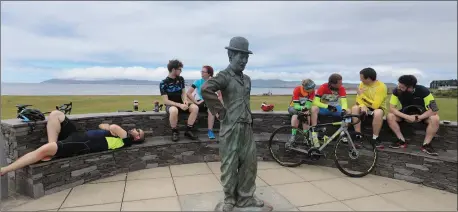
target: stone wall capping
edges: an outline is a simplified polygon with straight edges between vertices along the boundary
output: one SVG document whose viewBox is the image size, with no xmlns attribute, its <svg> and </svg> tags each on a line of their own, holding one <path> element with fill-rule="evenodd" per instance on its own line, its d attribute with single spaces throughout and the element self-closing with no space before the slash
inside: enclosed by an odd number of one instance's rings
<svg viewBox="0 0 458 212">
<path fill-rule="evenodd" d="M 156 167 L 190 163 L 220 161 L 217 141 L 210 141 L 206 134 L 206 113 L 199 114 L 195 129 L 198 134 L 198 140 L 189 140 L 184 137 L 185 122 L 186 116 L 181 116 L 178 124 L 181 140 L 173 143 L 170 138 L 171 132 L 167 116 L 164 111 L 156 112 L 118 112 L 68 115 L 69 119 L 73 121 L 79 131 L 96 128 L 100 123 L 118 124 L 125 127 L 135 127 L 144 129 L 146 138 L 144 143 L 121 149 L 88 154 L 65 158 L 56 158 L 47 162 L 40 162 L 8 174 L 9 191 L 36 198 L 89 182 L 121 173 Z M 379 156 L 376 168 L 372 173 L 381 176 L 403 180 L 457 193 L 457 140 L 458 128 L 457 122 L 450 122 L 444 121 L 441 126 L 437 135 L 433 141 L 433 145 L 439 152 L 439 156 L 430 156 L 420 151 L 420 146 L 423 141 L 425 126 L 420 124 L 410 125 L 402 125 L 402 130 L 409 144 L 407 149 L 392 149 L 388 148 L 389 143 L 395 136 L 384 122 L 380 137 L 385 144 L 386 148 L 379 151 Z M 10 163 L 47 142 L 46 127 L 46 121 L 37 122 L 33 132 L 29 132 L 28 124 L 16 119 L 1 120 L 1 131 L 5 142 L 2 146 L 6 155 L 6 161 Z M 287 111 L 279 111 L 265 112 L 260 111 L 252 111 L 254 124 L 254 138 L 257 144 L 257 160 L 273 161 L 268 148 L 268 140 L 272 132 L 278 127 L 290 124 L 290 118 Z M 328 157 L 318 161 L 306 161 L 306 163 L 331 167 L 335 167 L 332 156 L 334 142 L 325 148 L 325 153 Z M 372 132 L 370 120 L 366 120 L 362 130 L 363 134 L 371 136 Z M 335 132 L 336 126 L 328 126 L 325 134 L 329 135 Z M 336 120 L 329 117 L 320 117 L 319 122 L 331 122 Z M 219 122 L 215 121 L 214 129 L 217 136 L 219 129 Z"/>
</svg>

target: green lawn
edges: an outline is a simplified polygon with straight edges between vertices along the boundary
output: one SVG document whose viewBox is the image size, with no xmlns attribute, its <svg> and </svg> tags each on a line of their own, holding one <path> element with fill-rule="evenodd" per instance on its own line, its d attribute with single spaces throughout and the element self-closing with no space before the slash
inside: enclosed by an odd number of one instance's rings
<svg viewBox="0 0 458 212">
<path fill-rule="evenodd" d="M 153 109 L 153 102 L 157 100 L 162 103 L 161 96 L 2 96 L 2 109 L 1 111 L 2 119 L 16 118 L 16 104 L 32 104 L 34 108 L 38 108 L 44 112 L 53 110 L 55 106 L 72 101 L 73 103 L 73 107 L 72 114 L 109 112 L 115 112 L 121 109 L 132 109 L 133 100 L 139 100 L 139 109 L 150 111 Z M 251 96 L 251 110 L 260 110 L 260 106 L 263 101 L 275 105 L 275 111 L 286 111 L 292 96 L 288 96 Z M 439 113 L 442 120 L 446 120 L 457 121 L 457 98 L 436 98 L 440 109 Z M 348 95 L 348 104 L 353 105 L 355 101 L 355 95 Z"/>
</svg>

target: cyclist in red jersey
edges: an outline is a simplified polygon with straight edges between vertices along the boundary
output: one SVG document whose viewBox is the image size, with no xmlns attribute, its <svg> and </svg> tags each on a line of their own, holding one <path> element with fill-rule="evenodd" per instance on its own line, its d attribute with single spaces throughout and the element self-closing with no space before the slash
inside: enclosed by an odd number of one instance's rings
<svg viewBox="0 0 458 212">
<path fill-rule="evenodd" d="M 303 123 L 303 128 L 304 132 L 308 132 L 309 127 L 311 122 L 312 126 L 317 124 L 318 113 L 319 109 L 317 106 L 313 106 L 312 104 L 315 94 L 315 89 L 316 85 L 313 80 L 309 79 L 303 79 L 300 86 L 295 87 L 292 98 L 288 110 L 289 114 L 292 116 L 291 121 L 291 126 L 298 127 L 299 123 L 298 116 L 298 112 L 303 110 L 307 110 L 311 115 L 311 119 L 312 120 L 308 119 L 308 123 Z M 287 143 L 287 145 L 291 145 L 291 143 L 295 141 L 296 130 L 293 128 L 291 137 Z"/>
<path fill-rule="evenodd" d="M 324 115 L 329 115 L 336 116 L 340 117 L 342 111 L 346 112 L 348 108 L 346 94 L 346 89 L 342 85 L 342 76 L 336 73 L 331 75 L 328 79 L 328 83 L 325 83 L 320 86 L 316 93 L 316 95 L 313 101 L 313 104 L 319 107 L 319 114 Z"/>
</svg>

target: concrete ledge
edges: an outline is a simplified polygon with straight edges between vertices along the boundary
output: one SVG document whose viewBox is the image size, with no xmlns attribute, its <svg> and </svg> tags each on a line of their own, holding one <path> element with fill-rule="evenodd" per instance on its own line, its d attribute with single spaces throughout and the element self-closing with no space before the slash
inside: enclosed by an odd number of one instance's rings
<svg viewBox="0 0 458 212">
<path fill-rule="evenodd" d="M 219 161 L 218 144 L 211 144 L 204 133 L 207 128 L 206 116 L 200 116 L 195 126 L 195 130 L 202 133 L 198 141 L 187 140 L 182 136 L 180 142 L 174 143 L 170 141 L 170 128 L 166 112 L 115 112 L 109 113 L 71 115 L 68 117 L 75 122 L 79 131 L 96 128 L 100 123 L 115 123 L 125 127 L 136 127 L 144 129 L 147 138 L 147 142 L 124 149 L 83 155 L 69 158 L 64 158 L 35 164 L 8 174 L 9 190 L 36 198 L 95 180 L 121 173 L 148 168 L 178 164 L 215 161 Z M 423 141 L 425 126 L 420 124 L 410 125 L 400 125 L 410 145 L 404 150 L 385 149 L 380 151 L 379 160 L 374 174 L 422 184 L 456 193 L 457 187 L 457 126 L 454 122 L 450 124 L 443 124 L 433 142 L 433 146 L 440 152 L 438 157 L 430 156 L 420 152 L 419 147 Z M 2 134 L 5 142 L 7 162 L 10 163 L 19 157 L 39 147 L 47 142 L 46 128 L 46 121 L 37 122 L 35 130 L 28 134 L 28 125 L 16 119 L 2 120 Z M 277 127 L 290 124 L 290 118 L 287 112 L 269 112 L 253 111 L 255 139 L 258 147 L 257 152 L 259 160 L 273 160 L 266 145 L 270 135 Z M 394 139 L 394 135 L 384 122 L 380 136 L 386 146 Z M 314 164 L 334 167 L 333 158 L 328 158 L 315 162 L 307 161 Z M 368 136 L 372 135 L 370 119 L 363 122 L 363 133 Z M 334 121 L 329 117 L 319 117 L 321 123 Z M 325 134 L 330 135 L 335 131 L 336 127 L 329 126 Z M 326 149 L 330 157 L 334 146 L 330 145 Z M 184 122 L 180 121 L 178 126 L 185 127 Z M 216 132 L 219 127 L 219 123 L 215 122 Z"/>
</svg>

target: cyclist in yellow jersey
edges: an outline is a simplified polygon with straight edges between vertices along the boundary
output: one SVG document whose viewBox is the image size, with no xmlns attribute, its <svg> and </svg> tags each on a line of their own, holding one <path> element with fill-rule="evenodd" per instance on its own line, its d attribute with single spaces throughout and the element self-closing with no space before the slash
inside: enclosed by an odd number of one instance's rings
<svg viewBox="0 0 458 212">
<path fill-rule="evenodd" d="M 421 85 L 417 85 L 417 80 L 415 76 L 411 75 L 403 75 L 398 80 L 398 87 L 393 90 L 390 100 L 390 112 L 387 116 L 387 121 L 391 129 L 396 135 L 398 139 L 389 146 L 392 148 L 407 148 L 407 143 L 400 129 L 398 122 L 405 121 L 409 123 L 422 122 L 427 125 L 425 138 L 421 150 L 426 153 L 432 155 L 438 155 L 431 145 L 430 143 L 437 132 L 439 128 L 440 120 L 438 114 L 438 108 L 433 96 L 429 90 L 429 89 Z M 401 106 L 401 111 L 396 108 L 399 105 Z"/>
<path fill-rule="evenodd" d="M 377 75 L 375 69 L 368 67 L 370 68 L 365 68 L 360 71 L 360 78 L 361 82 L 359 86 L 357 95 L 356 100 L 356 104 L 352 108 L 352 114 L 357 115 L 364 113 L 373 117 L 372 125 L 373 131 L 373 138 L 374 142 L 378 148 L 384 148 L 379 138 L 379 134 L 383 123 L 383 117 L 387 112 L 386 104 L 387 92 L 387 86 L 382 82 L 377 79 Z M 356 139 L 362 139 L 361 130 L 361 122 L 354 126 L 356 133 Z M 353 122 L 357 122 L 356 118 L 354 118 Z"/>
</svg>

